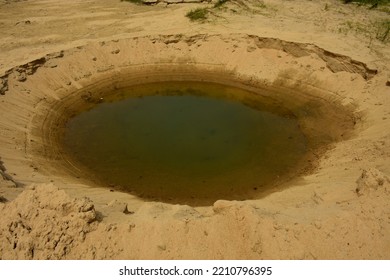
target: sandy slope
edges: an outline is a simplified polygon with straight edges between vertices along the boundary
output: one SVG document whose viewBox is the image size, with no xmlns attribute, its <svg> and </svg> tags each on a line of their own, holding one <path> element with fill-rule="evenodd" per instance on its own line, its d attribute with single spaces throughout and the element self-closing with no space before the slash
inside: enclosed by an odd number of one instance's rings
<svg viewBox="0 0 390 280">
<path fill-rule="evenodd" d="M 230 10 L 215 10 L 209 21 L 202 23 L 190 22 L 184 15 L 189 9 L 206 4 L 159 5 L 151 7 L 139 6 L 124 2 L 99 0 L 81 1 L 32 0 L 28 1 L 0 1 L 0 91 L 0 158 L 0 259 L 9 259 L 285 259 L 389 259 L 390 255 L 390 106 L 390 87 L 385 85 L 389 79 L 390 47 L 375 38 L 370 22 L 389 17 L 384 13 L 330 1 L 264 1 L 265 7 L 246 2 L 249 6 L 229 4 Z M 355 127 L 352 135 L 344 135 L 338 119 L 336 124 L 324 127 L 324 131 L 337 132 L 336 143 L 319 159 L 315 171 L 296 181 L 288 188 L 259 199 L 244 201 L 218 201 L 209 207 L 195 207 L 143 201 L 131 195 L 87 185 L 86 181 L 76 177 L 59 163 L 51 131 L 64 114 L 80 101 L 78 97 L 90 91 L 94 99 L 104 93 L 100 88 L 113 88 L 150 77 L 154 79 L 167 79 L 161 73 L 170 68 L 172 77 L 184 79 L 201 77 L 213 81 L 235 80 L 248 86 L 284 87 L 294 89 L 281 98 L 295 98 L 300 106 L 308 98 L 329 104 L 329 116 L 335 104 L 355 108 L 354 116 Z M 353 28 L 357 22 L 367 22 L 364 30 Z"/>
</svg>

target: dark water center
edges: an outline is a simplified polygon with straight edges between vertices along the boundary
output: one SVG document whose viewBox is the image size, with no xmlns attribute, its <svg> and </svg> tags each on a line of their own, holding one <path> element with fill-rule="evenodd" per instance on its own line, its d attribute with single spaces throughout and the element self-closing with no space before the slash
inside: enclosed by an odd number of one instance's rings
<svg viewBox="0 0 390 280">
<path fill-rule="evenodd" d="M 244 102 L 233 96 L 242 96 L 242 90 L 213 84 L 189 83 L 181 83 L 163 83 L 140 86 L 113 94 L 103 102 L 79 114 L 68 121 L 63 142 L 65 150 L 76 163 L 84 168 L 91 176 L 107 187 L 116 187 L 149 200 L 200 205 L 208 205 L 219 199 L 252 199 L 293 168 L 306 152 L 306 140 L 299 127 L 297 120 L 289 115 L 262 109 Z"/>
</svg>

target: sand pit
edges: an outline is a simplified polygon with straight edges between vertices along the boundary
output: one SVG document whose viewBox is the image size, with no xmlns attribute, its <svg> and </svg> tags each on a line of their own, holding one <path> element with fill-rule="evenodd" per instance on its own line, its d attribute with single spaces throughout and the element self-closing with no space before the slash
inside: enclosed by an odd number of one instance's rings
<svg viewBox="0 0 390 280">
<path fill-rule="evenodd" d="M 30 1 L 1 4 L 1 11 L 10 15 L 1 22 L 0 28 L 9 34 L 1 46 L 0 108 L 2 116 L 0 120 L 0 214 L 0 259 L 388 259 L 390 250 L 390 179 L 390 118 L 390 92 L 388 84 L 389 49 L 385 42 L 371 41 L 368 49 L 366 38 L 355 34 L 339 34 L 332 29 L 344 20 L 338 9 L 354 12 L 360 17 L 382 18 L 382 12 L 342 5 L 336 1 L 328 1 L 334 11 L 327 11 L 334 20 L 326 29 L 320 29 L 310 17 L 303 27 L 300 17 L 289 11 L 319 12 L 323 7 L 307 0 L 282 5 L 280 1 L 264 1 L 269 8 L 260 13 L 249 14 L 244 8 L 235 14 L 219 10 L 221 17 L 202 24 L 190 22 L 184 15 L 190 9 L 197 6 L 192 4 L 147 7 L 118 2 L 94 1 L 71 1 L 67 4 L 50 1 Z M 240 201 L 219 199 L 210 205 L 199 207 L 142 200 L 136 196 L 94 183 L 62 151 L 58 143 L 59 132 L 69 117 L 105 98 L 109 92 L 136 84 L 164 81 L 204 81 L 240 87 L 253 93 L 253 98 L 265 98 L 288 108 L 298 115 L 304 132 L 313 136 L 315 144 L 304 170 L 287 182 L 282 181 L 266 194 L 253 199 Z M 74 20 L 81 25 L 74 32 L 60 33 Z M 19 32 L 26 32 L 35 25 L 27 39 L 18 38 Z M 41 17 L 32 17 L 31 10 L 45 9 Z M 69 10 L 61 14 L 57 10 L 65 7 Z M 11 48 L 6 43 L 12 41 L 15 47 Z M 287 32 L 284 28 L 286 24 L 292 29 Z"/>
</svg>

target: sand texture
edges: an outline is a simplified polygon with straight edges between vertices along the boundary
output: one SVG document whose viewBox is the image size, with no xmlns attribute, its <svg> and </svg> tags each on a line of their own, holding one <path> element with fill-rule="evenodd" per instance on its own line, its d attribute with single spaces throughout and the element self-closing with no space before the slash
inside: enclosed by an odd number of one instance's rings
<svg viewBox="0 0 390 280">
<path fill-rule="evenodd" d="M 233 1 L 214 9 L 212 3 L 191 3 L 169 4 L 164 0 L 153 6 L 137 5 L 124 1 L 88 0 L 37 0 L 15 1 L 0 1 L 0 192 L 0 259 L 390 259 L 390 49 L 388 39 L 384 41 L 378 23 L 389 17 L 388 11 L 343 4 L 337 0 L 320 1 L 298 0 Z M 84 172 L 63 153 L 58 142 L 59 131 L 66 120 L 80 110 L 100 101 L 112 90 L 135 84 L 166 80 L 216 82 L 240 87 L 257 92 L 268 91 L 267 97 L 285 105 L 302 117 L 302 131 L 312 134 L 319 148 L 312 151 L 305 169 L 296 178 L 283 182 L 268 193 L 245 201 L 228 201 L 223 198 L 208 206 L 193 206 L 189 203 L 173 204 L 143 200 L 131 194 L 121 192 L 108 186 L 103 187 L 88 179 Z M 210 7 L 209 17 L 202 22 L 189 20 L 185 14 L 195 7 Z"/>
</svg>

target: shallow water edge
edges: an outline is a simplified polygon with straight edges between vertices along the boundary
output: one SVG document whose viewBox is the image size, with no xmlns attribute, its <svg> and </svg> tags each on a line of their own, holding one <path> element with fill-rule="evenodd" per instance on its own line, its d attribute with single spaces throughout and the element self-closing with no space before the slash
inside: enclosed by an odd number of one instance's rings
<svg viewBox="0 0 390 280">
<path fill-rule="evenodd" d="M 133 86 L 156 82 L 205 82 L 230 86 L 241 89 L 251 94 L 230 96 L 234 100 L 241 102 L 249 106 L 261 108 L 270 106 L 281 114 L 290 115 L 297 119 L 300 128 L 307 140 L 308 153 L 288 172 L 282 178 L 278 178 L 267 191 L 257 191 L 247 198 L 256 199 L 286 187 L 289 183 L 305 174 L 313 172 L 319 159 L 324 152 L 330 148 L 332 143 L 346 139 L 353 135 L 353 129 L 357 118 L 354 106 L 344 106 L 333 97 L 329 99 L 323 98 L 327 94 L 321 89 L 307 87 L 303 84 L 296 87 L 283 83 L 283 79 L 279 79 L 272 85 L 266 85 L 259 81 L 243 79 L 232 72 L 224 71 L 220 69 L 178 65 L 158 65 L 158 66 L 127 69 L 116 76 L 108 76 L 72 93 L 51 106 L 51 110 L 44 116 L 45 120 L 42 130 L 50 133 L 43 133 L 43 144 L 39 150 L 40 158 L 44 149 L 45 161 L 54 159 L 51 165 L 55 168 L 50 172 L 59 173 L 72 180 L 81 181 L 93 186 L 101 186 L 102 182 L 91 180 L 92 176 L 63 152 L 60 142 L 63 128 L 69 119 L 83 111 L 88 110 L 105 100 L 109 100 L 111 91 L 120 92 Z M 195 198 L 184 203 L 191 205 L 211 205 L 214 200 L 203 204 Z M 115 189 L 112 185 L 108 187 Z"/>
</svg>

